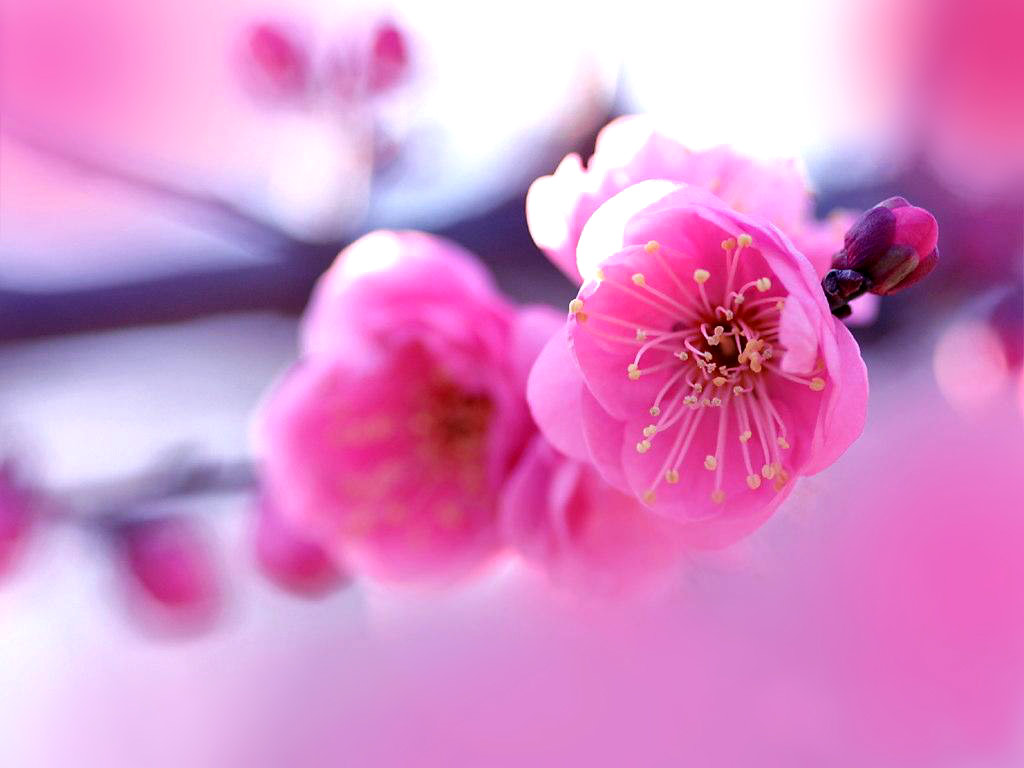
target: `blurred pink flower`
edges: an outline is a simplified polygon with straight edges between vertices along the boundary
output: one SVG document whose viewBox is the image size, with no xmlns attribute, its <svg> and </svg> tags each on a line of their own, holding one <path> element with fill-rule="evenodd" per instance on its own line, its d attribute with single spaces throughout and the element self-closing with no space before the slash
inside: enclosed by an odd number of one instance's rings
<svg viewBox="0 0 1024 768">
<path fill-rule="evenodd" d="M 795 160 L 760 161 L 724 146 L 698 151 L 691 150 L 674 138 L 657 130 L 648 116 L 629 116 L 616 119 L 599 133 L 596 148 L 586 167 L 577 153 L 565 157 L 553 175 L 537 179 L 527 195 L 527 216 L 533 240 L 570 279 L 580 280 L 576 264 L 576 247 L 586 222 L 602 203 L 638 181 L 658 179 L 690 184 L 709 190 L 733 209 L 766 219 L 780 228 L 812 263 L 820 278 L 828 270 L 832 255 L 841 248 L 843 235 L 853 217 L 841 212 L 826 221 L 815 221 L 808 183 Z"/>
<path fill-rule="evenodd" d="M 679 564 L 684 551 L 678 522 L 645 509 L 634 497 L 610 487 L 591 465 L 560 455 L 542 436 L 537 436 L 509 480 L 502 502 L 502 523 L 506 539 L 524 559 L 542 569 L 558 584 L 588 592 L 616 595 L 666 585 L 675 565 Z"/>
<path fill-rule="evenodd" d="M 180 516 L 125 521 L 111 529 L 112 541 L 125 573 L 134 589 L 130 594 L 142 598 L 135 606 L 140 618 L 173 628 L 193 629 L 207 625 L 216 613 L 220 602 L 220 591 L 211 555 L 204 541 L 194 526 Z"/>
<path fill-rule="evenodd" d="M 0 461 L 0 576 L 4 573 L 18 553 L 31 526 L 37 502 L 32 493 L 24 487 L 16 475 L 14 465 L 9 461 Z"/>
<path fill-rule="evenodd" d="M 529 366 L 550 333 L 550 320 L 538 322 L 537 310 L 517 311 L 499 295 L 487 275 L 470 254 L 448 242 L 424 234 L 383 232 L 369 234 L 346 249 L 318 284 L 303 327 L 303 359 L 275 389 L 263 415 L 262 434 L 265 451 L 265 479 L 273 502 L 288 521 L 318 538 L 355 570 L 379 579 L 448 578 L 485 561 L 499 547 L 496 518 L 499 492 L 533 430 L 523 395 Z"/>
<path fill-rule="evenodd" d="M 718 198 L 698 188 L 649 180 L 633 187 L 606 203 L 587 223 L 577 253 L 579 271 L 588 278 L 571 305 L 567 327 L 549 341 L 531 373 L 528 396 L 535 419 L 552 443 L 570 456 L 594 464 L 609 483 L 640 498 L 647 506 L 685 522 L 685 538 L 699 546 L 722 546 L 747 534 L 768 517 L 789 492 L 797 476 L 816 473 L 833 463 L 862 431 L 866 412 L 867 374 L 854 338 L 829 312 L 812 266 L 776 229 L 727 208 Z"/>
<path fill-rule="evenodd" d="M 291 592 L 306 596 L 318 596 L 326 594 L 347 584 L 348 578 L 344 570 L 324 547 L 283 520 L 270 504 L 264 501 L 260 505 L 255 521 L 254 544 L 256 561 L 262 572 L 274 583 Z"/>
</svg>

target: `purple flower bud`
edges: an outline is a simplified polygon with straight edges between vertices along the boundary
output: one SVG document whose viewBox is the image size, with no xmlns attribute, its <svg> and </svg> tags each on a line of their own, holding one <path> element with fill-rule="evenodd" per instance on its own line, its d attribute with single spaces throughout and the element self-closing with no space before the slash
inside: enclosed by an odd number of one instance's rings
<svg viewBox="0 0 1024 768">
<path fill-rule="evenodd" d="M 260 568 L 267 577 L 282 588 L 300 595 L 312 597 L 326 594 L 348 583 L 348 577 L 323 546 L 283 520 L 265 499 L 260 505 L 255 529 L 255 557 Z"/>
<path fill-rule="evenodd" d="M 892 197 L 864 213 L 851 227 L 844 238 L 844 247 L 833 260 L 833 269 L 854 271 L 864 276 L 870 283 L 866 290 L 879 295 L 885 295 L 903 290 L 925 277 L 934 267 L 938 259 L 937 241 L 938 231 L 936 220 L 927 210 L 911 205 L 902 197 Z"/>
</svg>

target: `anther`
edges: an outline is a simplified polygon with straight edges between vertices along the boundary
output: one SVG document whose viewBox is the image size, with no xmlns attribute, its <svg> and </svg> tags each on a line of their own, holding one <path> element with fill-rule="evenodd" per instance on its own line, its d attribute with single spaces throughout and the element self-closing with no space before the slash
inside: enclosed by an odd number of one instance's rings
<svg viewBox="0 0 1024 768">
<path fill-rule="evenodd" d="M 753 241 L 752 236 L 746 233 L 742 233 L 737 237 L 737 241 L 739 245 L 745 247 L 749 247 Z"/>
<path fill-rule="evenodd" d="M 651 240 L 644 246 L 644 250 L 649 253 L 652 253 L 658 250 L 660 246 L 658 242 L 654 240 Z"/>
<path fill-rule="evenodd" d="M 698 284 L 702 284 L 707 282 L 710 278 L 710 273 L 707 269 L 697 268 L 693 274 L 693 278 Z"/>
<path fill-rule="evenodd" d="M 712 492 L 711 497 L 712 501 L 717 504 L 720 504 L 724 501 L 725 495 L 724 491 L 720 489 L 717 489 Z"/>
<path fill-rule="evenodd" d="M 605 274 L 602 269 L 598 268 L 594 272 L 594 276 L 596 281 L 601 282 L 605 280 Z"/>
<path fill-rule="evenodd" d="M 773 465 L 769 464 L 765 464 L 761 470 L 761 475 L 766 479 L 771 479 L 775 474 L 775 469 Z"/>
<path fill-rule="evenodd" d="M 780 436 L 777 439 L 777 443 L 779 447 L 785 450 L 790 448 L 790 445 L 784 437 Z"/>
<path fill-rule="evenodd" d="M 746 443 L 752 438 L 752 434 L 751 430 L 745 430 L 744 432 L 740 433 L 739 438 L 740 443 Z"/>
<path fill-rule="evenodd" d="M 747 476 L 746 481 L 748 486 L 751 490 L 755 490 L 760 487 L 762 482 L 760 476 L 756 474 L 751 474 Z"/>
<path fill-rule="evenodd" d="M 642 497 L 643 501 L 649 504 L 653 504 L 655 500 L 655 494 L 653 490 L 648 490 L 643 493 Z"/>
<path fill-rule="evenodd" d="M 630 380 L 639 380 L 641 373 L 637 364 L 632 363 L 627 366 L 627 373 Z"/>
<path fill-rule="evenodd" d="M 740 395 L 744 393 L 744 390 L 742 386 L 737 384 L 738 385 L 734 385 L 733 389 L 733 393 L 736 395 Z"/>
<path fill-rule="evenodd" d="M 653 425 L 649 425 L 643 429 L 643 433 L 645 438 L 649 438 L 653 436 L 657 433 L 657 426 Z"/>
<path fill-rule="evenodd" d="M 569 312 L 574 315 L 578 314 L 582 311 L 584 307 L 584 303 L 582 299 L 576 298 L 569 302 Z"/>
<path fill-rule="evenodd" d="M 825 386 L 824 380 L 820 377 L 813 377 L 809 383 L 809 388 L 813 391 L 822 391 Z"/>
<path fill-rule="evenodd" d="M 704 462 L 704 466 L 707 470 L 712 471 L 716 469 L 718 464 L 717 458 L 712 455 L 706 455 Z"/>
<path fill-rule="evenodd" d="M 666 481 L 670 484 L 675 484 L 679 482 L 679 472 L 675 469 L 670 469 L 666 471 L 665 477 Z"/>
<path fill-rule="evenodd" d="M 650 450 L 651 446 L 651 441 L 644 439 L 636 444 L 636 449 L 638 453 L 643 454 Z"/>
<path fill-rule="evenodd" d="M 734 238 L 730 238 L 722 241 L 721 246 L 726 252 L 733 250 L 736 246 L 737 242 Z"/>
<path fill-rule="evenodd" d="M 647 337 L 647 333 L 645 330 L 637 328 L 636 331 L 636 341 L 645 341 Z"/>
<path fill-rule="evenodd" d="M 713 379 L 713 384 L 717 387 L 721 387 L 725 385 L 727 381 L 724 377 L 718 376 Z"/>
<path fill-rule="evenodd" d="M 713 397 L 710 402 L 711 406 L 715 407 L 719 407 L 723 404 L 721 398 L 717 397 Z"/>
<path fill-rule="evenodd" d="M 676 357 L 682 361 L 686 361 L 689 356 L 685 350 L 681 350 L 674 353 Z"/>
<path fill-rule="evenodd" d="M 631 279 L 633 283 L 639 286 L 643 286 L 646 284 L 644 275 L 641 273 L 636 273 L 632 275 Z"/>
<path fill-rule="evenodd" d="M 755 286 L 759 292 L 766 292 L 771 289 L 772 285 L 770 278 L 766 277 L 761 277 L 756 281 Z"/>
<path fill-rule="evenodd" d="M 649 410 L 649 412 L 652 417 L 656 417 L 660 415 L 661 409 L 657 406 L 652 406 Z"/>
</svg>

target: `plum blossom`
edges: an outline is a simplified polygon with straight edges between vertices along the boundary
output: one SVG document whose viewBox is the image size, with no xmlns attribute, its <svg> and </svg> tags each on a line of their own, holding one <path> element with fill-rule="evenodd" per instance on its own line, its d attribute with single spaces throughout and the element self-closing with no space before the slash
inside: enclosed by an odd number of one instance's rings
<svg viewBox="0 0 1024 768">
<path fill-rule="evenodd" d="M 497 510 L 501 489 L 534 430 L 523 395 L 529 368 L 550 332 L 550 323 L 539 322 L 534 310 L 516 310 L 498 294 L 487 274 L 472 256 L 455 245 L 423 233 L 379 231 L 366 236 L 344 250 L 317 287 L 303 326 L 303 358 L 280 382 L 266 404 L 259 430 L 264 451 L 264 478 L 270 499 L 285 521 L 319 541 L 357 573 L 384 580 L 447 579 L 485 563 L 498 549 Z"/>
<path fill-rule="evenodd" d="M 548 439 L 562 451 L 594 466 L 611 485 L 638 498 L 646 507 L 683 521 L 688 541 L 698 546 L 721 546 L 744 536 L 764 521 L 788 494 L 798 476 L 816 473 L 834 462 L 861 432 L 866 414 L 867 377 L 855 340 L 829 311 L 812 265 L 777 228 L 727 207 L 718 197 L 695 187 L 651 180 L 631 187 L 605 203 L 588 221 L 577 250 L 577 267 L 586 280 L 570 305 L 567 325 L 547 343 L 532 372 L 527 394 L 535 417 Z"/>
<path fill-rule="evenodd" d="M 675 567 L 681 563 L 686 548 L 680 524 L 645 508 L 634 497 L 609 486 L 591 465 L 560 454 L 540 435 L 531 444 L 506 486 L 502 507 L 502 523 L 506 541 L 529 563 L 544 571 L 556 584 L 577 590 L 609 596 L 640 593 L 667 585 Z"/>
<path fill-rule="evenodd" d="M 535 180 L 527 196 L 527 218 L 534 241 L 567 276 L 577 282 L 580 278 L 576 265 L 576 247 L 586 222 L 602 203 L 637 182 L 658 179 L 694 185 L 710 191 L 735 210 L 762 217 L 779 227 L 809 260 L 821 278 L 829 268 L 832 256 L 841 248 L 843 235 L 853 218 L 849 212 L 838 212 L 824 222 L 813 219 L 813 200 L 803 171 L 795 160 L 760 161 L 725 146 L 696 151 L 658 130 L 649 116 L 618 117 L 599 133 L 595 151 L 585 167 L 578 154 L 567 155 L 552 175 Z"/>
</svg>

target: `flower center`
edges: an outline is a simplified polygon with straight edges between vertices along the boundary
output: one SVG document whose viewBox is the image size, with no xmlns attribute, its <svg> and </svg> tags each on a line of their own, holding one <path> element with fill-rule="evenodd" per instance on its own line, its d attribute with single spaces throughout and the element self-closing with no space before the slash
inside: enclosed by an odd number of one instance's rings
<svg viewBox="0 0 1024 768">
<path fill-rule="evenodd" d="M 449 458 L 466 459 L 474 458 L 482 450 L 494 406 L 486 395 L 468 394 L 462 391 L 448 379 L 438 379 L 430 386 L 427 396 L 427 438 L 435 454 Z"/>
<path fill-rule="evenodd" d="M 672 442 L 643 497 L 650 504 L 660 483 L 679 483 L 689 451 L 703 422 L 718 418 L 713 452 L 703 457 L 703 468 L 714 473 L 712 500 L 719 504 L 725 499 L 723 483 L 729 434 L 738 440 L 749 491 L 757 491 L 767 479 L 778 492 L 789 480 L 784 453 L 790 448 L 787 427 L 769 392 L 768 379 L 777 377 L 802 384 L 817 392 L 826 388 L 821 367 L 805 377 L 783 372 L 776 359 L 786 349 L 779 343 L 779 324 L 786 297 L 773 288 L 771 278 L 763 276 L 740 285 L 736 274 L 744 251 L 754 244 L 750 235 L 744 233 L 723 242 L 726 276 L 722 295 L 711 297 L 707 288 L 712 272 L 701 267 L 692 273 L 693 288 L 671 269 L 672 254 L 655 240 L 643 248 L 656 259 L 671 285 L 653 286 L 644 273 L 633 273 L 628 284 L 597 275 L 600 281 L 658 310 L 666 319 L 662 328 L 638 328 L 626 319 L 586 311 L 580 298 L 570 303 L 570 313 L 591 332 L 609 340 L 637 347 L 625 374 L 633 382 L 652 375 L 664 381 L 648 408 L 651 420 L 639 436 L 635 450 L 645 455 L 658 439 Z M 632 339 L 621 334 L 624 327 L 635 330 Z"/>
</svg>

